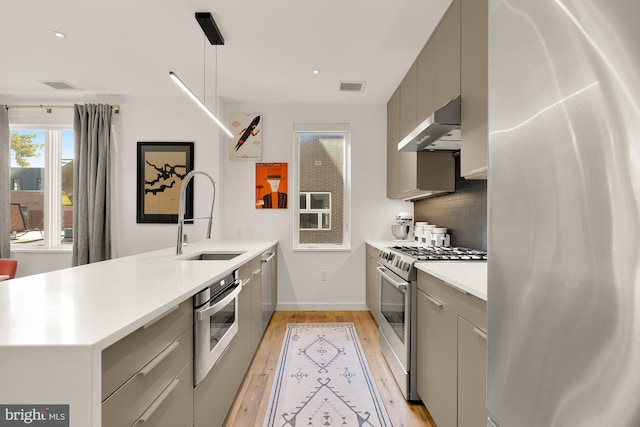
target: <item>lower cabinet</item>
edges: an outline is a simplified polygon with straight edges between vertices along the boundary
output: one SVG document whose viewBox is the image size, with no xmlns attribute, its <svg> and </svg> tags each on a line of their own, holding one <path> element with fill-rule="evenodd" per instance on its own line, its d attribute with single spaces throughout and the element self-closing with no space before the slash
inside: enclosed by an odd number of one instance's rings
<svg viewBox="0 0 640 427">
<path fill-rule="evenodd" d="M 370 245 L 366 245 L 366 302 L 368 309 L 378 324 L 380 324 L 380 274 L 377 270 L 378 265 L 377 260 L 379 250 Z"/>
<path fill-rule="evenodd" d="M 190 299 L 151 323 L 146 325 L 104 350 L 102 356 L 102 427 L 134 426 L 175 427 L 190 427 L 193 423 L 193 350 L 192 305 Z"/>
<path fill-rule="evenodd" d="M 457 423 L 457 353 L 458 349 L 457 340 L 458 315 L 424 292 L 418 291 L 417 311 L 418 327 L 417 334 L 417 390 L 420 397 L 432 416 L 438 427 L 455 427 Z"/>
<path fill-rule="evenodd" d="M 417 329 L 417 391 L 438 427 L 486 427 L 488 412 L 486 408 L 486 302 L 463 292 L 426 273 L 418 271 Z"/>
<path fill-rule="evenodd" d="M 458 324 L 458 427 L 473 427 L 482 425 L 484 427 L 488 414 L 486 406 L 486 382 L 487 348 L 486 333 L 459 316 Z"/>
</svg>

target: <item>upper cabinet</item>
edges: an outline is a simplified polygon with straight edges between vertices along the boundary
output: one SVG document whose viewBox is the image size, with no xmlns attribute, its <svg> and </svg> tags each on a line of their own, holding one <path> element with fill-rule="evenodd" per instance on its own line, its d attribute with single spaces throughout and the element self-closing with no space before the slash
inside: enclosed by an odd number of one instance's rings
<svg viewBox="0 0 640 427">
<path fill-rule="evenodd" d="M 460 175 L 468 179 L 487 179 L 487 147 L 488 143 L 487 122 L 487 65 L 488 57 L 487 29 L 488 13 L 487 0 L 454 0 L 418 56 L 387 105 L 387 197 L 404 199 L 425 197 L 429 195 L 453 191 L 455 186 L 455 175 L 446 181 L 452 184 L 443 186 L 441 181 L 437 183 L 417 177 L 422 169 L 429 166 L 423 161 L 427 156 L 409 152 L 397 153 L 397 144 L 435 111 L 457 97 L 461 95 L 461 132 Z"/>
<path fill-rule="evenodd" d="M 399 199 L 416 199 L 455 190 L 455 162 L 450 153 L 444 152 L 398 152 L 397 144 L 427 118 L 438 108 L 460 95 L 460 0 L 455 0 L 416 60 L 408 71 L 397 90 L 387 104 L 387 197 Z M 450 71 L 451 66 L 457 69 L 457 74 Z"/>
<path fill-rule="evenodd" d="M 397 143 L 400 139 L 400 88 L 398 88 L 387 103 L 387 198 L 398 198 L 400 191 L 399 153 L 397 149 Z"/>
<path fill-rule="evenodd" d="M 461 35 L 460 31 L 461 27 L 461 0 L 454 0 L 438 25 L 433 36 L 436 48 L 435 99 L 435 105 L 436 109 L 441 107 L 461 94 L 460 70 L 461 58 Z"/>
<path fill-rule="evenodd" d="M 487 127 L 488 109 L 488 0 L 462 0 L 461 21 L 461 99 L 461 132 L 462 136 L 461 147 L 461 176 L 470 179 L 486 179 L 487 175 L 488 125 Z"/>
<path fill-rule="evenodd" d="M 418 94 L 417 85 L 417 64 L 415 61 L 400 84 L 400 140 L 416 128 L 417 124 L 417 118 L 416 111 Z"/>
</svg>

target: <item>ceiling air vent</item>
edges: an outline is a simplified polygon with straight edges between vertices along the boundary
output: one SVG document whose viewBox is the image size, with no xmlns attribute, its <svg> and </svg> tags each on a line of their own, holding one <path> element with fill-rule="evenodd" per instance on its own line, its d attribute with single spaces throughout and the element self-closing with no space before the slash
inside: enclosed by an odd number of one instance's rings
<svg viewBox="0 0 640 427">
<path fill-rule="evenodd" d="M 341 81 L 339 87 L 339 91 L 346 92 L 362 92 L 364 88 L 365 84 L 365 82 L 350 81 Z"/>
<path fill-rule="evenodd" d="M 42 81 L 42 83 L 56 90 L 78 90 L 80 89 L 76 87 L 67 82 L 63 81 Z"/>
</svg>

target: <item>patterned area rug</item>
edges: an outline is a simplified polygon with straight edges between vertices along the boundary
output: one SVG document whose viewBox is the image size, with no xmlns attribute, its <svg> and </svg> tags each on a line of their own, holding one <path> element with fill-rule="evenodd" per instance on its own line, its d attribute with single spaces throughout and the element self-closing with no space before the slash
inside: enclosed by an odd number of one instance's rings
<svg viewBox="0 0 640 427">
<path fill-rule="evenodd" d="M 345 426 L 373 426 L 388 427 L 392 425 L 376 387 L 357 337 L 353 323 L 301 323 L 299 324 L 288 324 L 277 368 L 264 427 L 313 426 L 322 427 Z"/>
</svg>

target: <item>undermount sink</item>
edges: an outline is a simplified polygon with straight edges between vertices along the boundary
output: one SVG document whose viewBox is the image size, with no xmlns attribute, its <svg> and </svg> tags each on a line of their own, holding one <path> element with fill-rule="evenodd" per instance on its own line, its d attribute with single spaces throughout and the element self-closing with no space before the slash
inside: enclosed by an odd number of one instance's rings
<svg viewBox="0 0 640 427">
<path fill-rule="evenodd" d="M 204 252 L 180 259 L 183 260 L 222 260 L 224 261 L 231 260 L 243 254 L 245 252 Z"/>
</svg>

